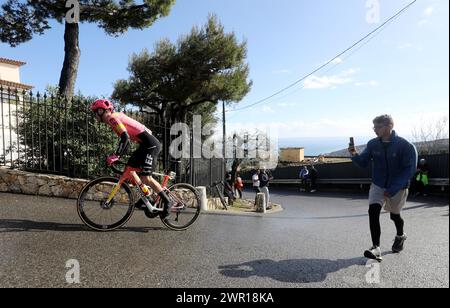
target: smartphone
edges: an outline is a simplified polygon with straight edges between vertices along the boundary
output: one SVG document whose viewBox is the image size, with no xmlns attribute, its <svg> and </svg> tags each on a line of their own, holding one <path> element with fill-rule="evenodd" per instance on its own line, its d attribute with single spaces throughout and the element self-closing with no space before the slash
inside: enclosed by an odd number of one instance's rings
<svg viewBox="0 0 450 308">
<path fill-rule="evenodd" d="M 355 145 L 354 141 L 354 137 L 350 137 L 349 140 L 350 140 L 349 145 L 349 147 L 354 147 Z"/>
</svg>

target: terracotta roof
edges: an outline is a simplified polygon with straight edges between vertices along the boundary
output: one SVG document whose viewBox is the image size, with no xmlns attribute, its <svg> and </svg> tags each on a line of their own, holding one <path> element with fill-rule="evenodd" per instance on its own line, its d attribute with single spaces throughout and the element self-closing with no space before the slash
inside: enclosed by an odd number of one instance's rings
<svg viewBox="0 0 450 308">
<path fill-rule="evenodd" d="M 12 65 L 21 66 L 26 64 L 26 62 L 18 61 L 5 58 L 0 57 L 0 63 L 3 63 Z"/>
<path fill-rule="evenodd" d="M 15 88 L 20 89 L 29 90 L 33 88 L 33 86 L 28 85 L 20 83 L 13 82 L 9 81 L 3 80 L 0 79 L 0 87 L 2 86 L 6 86 L 6 89 L 4 88 L 2 89 L 6 90 L 9 86 L 9 88 L 17 89 Z"/>
</svg>

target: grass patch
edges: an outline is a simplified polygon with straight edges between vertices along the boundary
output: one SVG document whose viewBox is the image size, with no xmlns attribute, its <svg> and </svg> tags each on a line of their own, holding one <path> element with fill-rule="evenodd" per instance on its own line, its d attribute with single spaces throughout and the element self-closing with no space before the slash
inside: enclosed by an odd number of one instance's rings
<svg viewBox="0 0 450 308">
<path fill-rule="evenodd" d="M 253 209 L 254 207 L 254 202 L 252 202 L 248 200 L 240 199 L 238 199 L 234 201 L 232 207 L 234 208 L 249 209 Z"/>
</svg>

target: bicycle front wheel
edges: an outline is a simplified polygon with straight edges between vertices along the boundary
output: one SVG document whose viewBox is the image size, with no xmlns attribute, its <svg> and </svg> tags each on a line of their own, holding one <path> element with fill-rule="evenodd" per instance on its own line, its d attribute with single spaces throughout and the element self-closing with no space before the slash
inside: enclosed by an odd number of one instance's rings
<svg viewBox="0 0 450 308">
<path fill-rule="evenodd" d="M 118 228 L 124 225 L 130 218 L 134 210 L 134 200 L 132 192 L 130 188 L 127 184 L 123 183 L 115 195 L 111 202 L 107 202 L 109 196 L 120 180 L 113 177 L 104 177 L 92 181 L 83 188 L 77 202 L 77 207 L 78 215 L 85 224 L 92 229 L 98 231 L 110 231 Z"/>
<path fill-rule="evenodd" d="M 163 224 L 173 230 L 180 231 L 185 230 L 195 222 L 199 216 L 201 209 L 201 203 L 199 194 L 193 186 L 183 183 L 175 184 L 167 189 L 167 193 L 169 198 L 174 201 L 173 206 L 168 217 L 162 219 Z"/>
</svg>

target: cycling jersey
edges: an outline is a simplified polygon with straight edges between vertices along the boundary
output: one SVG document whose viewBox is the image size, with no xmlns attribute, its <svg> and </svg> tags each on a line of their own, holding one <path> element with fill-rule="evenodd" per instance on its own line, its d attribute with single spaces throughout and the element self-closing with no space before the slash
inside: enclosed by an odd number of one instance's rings
<svg viewBox="0 0 450 308">
<path fill-rule="evenodd" d="M 137 121 L 129 117 L 122 113 L 116 112 L 113 113 L 108 121 L 108 123 L 117 135 L 120 136 L 125 132 L 127 132 L 131 140 L 135 142 L 142 143 L 142 140 L 137 136 L 147 130 L 151 135 L 151 132 L 143 125 Z"/>
<path fill-rule="evenodd" d="M 120 157 L 126 150 L 129 143 L 128 139 L 129 139 L 140 144 L 139 148 L 134 152 L 132 154 L 127 164 L 129 166 L 135 168 L 142 168 L 140 175 L 151 176 L 154 169 L 155 171 L 158 155 L 161 150 L 161 145 L 157 139 L 153 136 L 151 131 L 142 124 L 135 120 L 125 115 L 125 114 L 116 112 L 112 114 L 107 122 L 108 124 L 121 139 L 117 150 L 115 154 Z"/>
</svg>

